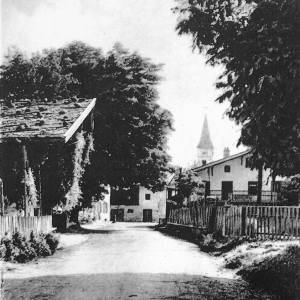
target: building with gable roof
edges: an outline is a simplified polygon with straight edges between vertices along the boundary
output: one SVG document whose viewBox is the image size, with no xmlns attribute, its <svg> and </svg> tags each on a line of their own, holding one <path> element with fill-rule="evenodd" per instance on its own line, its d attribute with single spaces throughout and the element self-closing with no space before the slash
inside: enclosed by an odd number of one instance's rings
<svg viewBox="0 0 300 300">
<path fill-rule="evenodd" d="M 16 100 L 12 103 L 7 100 L 0 100 L 1 117 L 0 136 L 0 173 L 3 180 L 3 191 L 8 200 L 8 204 L 16 202 L 23 202 L 23 209 L 26 216 L 34 214 L 33 208 L 30 204 L 30 199 L 26 199 L 26 187 L 24 187 L 24 178 L 30 171 L 34 174 L 38 197 L 39 207 L 43 206 L 43 213 L 40 209 L 37 213 L 50 214 L 52 209 L 46 205 L 50 202 L 44 199 L 58 199 L 58 188 L 46 188 L 50 185 L 56 183 L 57 175 L 50 165 L 45 164 L 45 153 L 52 153 L 51 150 L 61 149 L 68 147 L 76 142 L 76 134 L 79 132 L 87 132 L 92 133 L 94 129 L 94 111 L 97 99 L 73 98 L 66 99 L 54 99 L 50 101 L 47 99 L 24 99 Z M 109 219 L 109 207 L 106 210 L 106 218 Z M 109 206 L 109 197 L 106 197 L 105 202 Z M 1 214 L 5 210 L 1 204 Z M 60 156 L 56 156 L 58 161 Z"/>
</svg>

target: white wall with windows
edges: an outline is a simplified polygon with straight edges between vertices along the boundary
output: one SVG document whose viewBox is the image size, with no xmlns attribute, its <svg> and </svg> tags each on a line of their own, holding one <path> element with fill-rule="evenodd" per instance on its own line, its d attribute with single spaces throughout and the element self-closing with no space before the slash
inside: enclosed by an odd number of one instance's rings
<svg viewBox="0 0 300 300">
<path fill-rule="evenodd" d="M 138 205 L 111 205 L 111 210 L 122 210 L 121 213 L 123 216 L 123 221 L 132 222 L 159 222 L 159 218 L 165 218 L 166 214 L 166 205 L 167 191 L 165 190 L 158 192 L 153 193 L 153 192 L 143 187 L 139 187 L 139 201 Z"/>
</svg>

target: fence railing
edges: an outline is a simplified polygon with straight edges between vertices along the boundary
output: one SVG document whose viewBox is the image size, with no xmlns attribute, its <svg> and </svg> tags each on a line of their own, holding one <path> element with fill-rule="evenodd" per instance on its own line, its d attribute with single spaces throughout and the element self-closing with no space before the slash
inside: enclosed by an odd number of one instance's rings
<svg viewBox="0 0 300 300">
<path fill-rule="evenodd" d="M 256 202 L 257 200 L 257 195 L 249 195 L 248 190 L 235 190 L 231 193 L 229 193 L 229 199 L 230 199 L 232 203 L 238 202 L 240 203 L 244 202 L 247 203 L 252 202 Z M 278 201 L 278 194 L 277 192 L 267 191 L 262 191 L 262 195 L 261 196 L 262 202 L 269 203 L 273 203 L 277 201 Z M 221 201 L 222 197 L 222 191 L 220 190 L 211 190 L 210 192 L 210 196 L 218 197 Z"/>
<path fill-rule="evenodd" d="M 300 206 L 230 206 L 226 207 L 202 206 L 201 207 L 185 208 L 176 209 L 171 211 L 167 223 L 185 225 L 200 228 L 204 228 L 210 232 L 218 231 L 227 236 L 243 236 L 256 237 L 262 239 L 281 239 L 300 238 Z"/>
<path fill-rule="evenodd" d="M 30 235 L 31 231 L 35 234 L 40 232 L 49 233 L 52 231 L 52 217 L 50 214 L 49 216 L 21 217 L 4 216 L 0 216 L 0 239 L 6 235 L 10 237 L 18 231 L 19 232 L 27 237 L 31 236 Z"/>
</svg>

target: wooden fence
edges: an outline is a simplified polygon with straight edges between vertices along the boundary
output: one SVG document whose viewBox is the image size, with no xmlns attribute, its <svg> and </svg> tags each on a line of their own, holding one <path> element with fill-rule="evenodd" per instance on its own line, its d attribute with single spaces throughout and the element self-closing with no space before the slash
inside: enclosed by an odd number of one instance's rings
<svg viewBox="0 0 300 300">
<path fill-rule="evenodd" d="M 17 231 L 29 238 L 31 231 L 35 234 L 40 232 L 49 233 L 52 231 L 52 217 L 50 214 L 49 216 L 29 217 L 20 217 L 4 216 L 0 216 L 0 237 L 2 238 L 6 233 L 10 237 Z"/>
<path fill-rule="evenodd" d="M 300 206 L 233 206 L 225 207 L 201 206 L 203 207 L 175 209 L 171 211 L 167 223 L 184 225 L 199 228 L 204 228 L 209 232 L 219 231 L 226 236 L 243 236 L 256 237 L 262 239 L 283 239 L 300 238 Z"/>
</svg>

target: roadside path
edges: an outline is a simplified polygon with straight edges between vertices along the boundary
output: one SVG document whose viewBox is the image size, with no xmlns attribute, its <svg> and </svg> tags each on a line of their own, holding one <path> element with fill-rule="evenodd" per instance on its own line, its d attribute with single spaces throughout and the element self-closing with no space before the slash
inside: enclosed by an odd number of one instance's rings
<svg viewBox="0 0 300 300">
<path fill-rule="evenodd" d="M 36 263 L 31 263 L 22 266 L 18 265 L 13 269 L 5 271 L 4 279 L 5 299 L 146 299 L 256 299 L 271 299 L 250 289 L 244 281 L 235 279 L 232 271 L 220 271 L 221 258 L 214 258 L 204 253 L 200 252 L 197 246 L 188 242 L 168 236 L 153 230 L 153 224 L 141 223 L 118 223 L 102 227 L 91 226 L 87 241 L 82 244 L 57 252 L 54 256 L 40 260 Z"/>
</svg>

